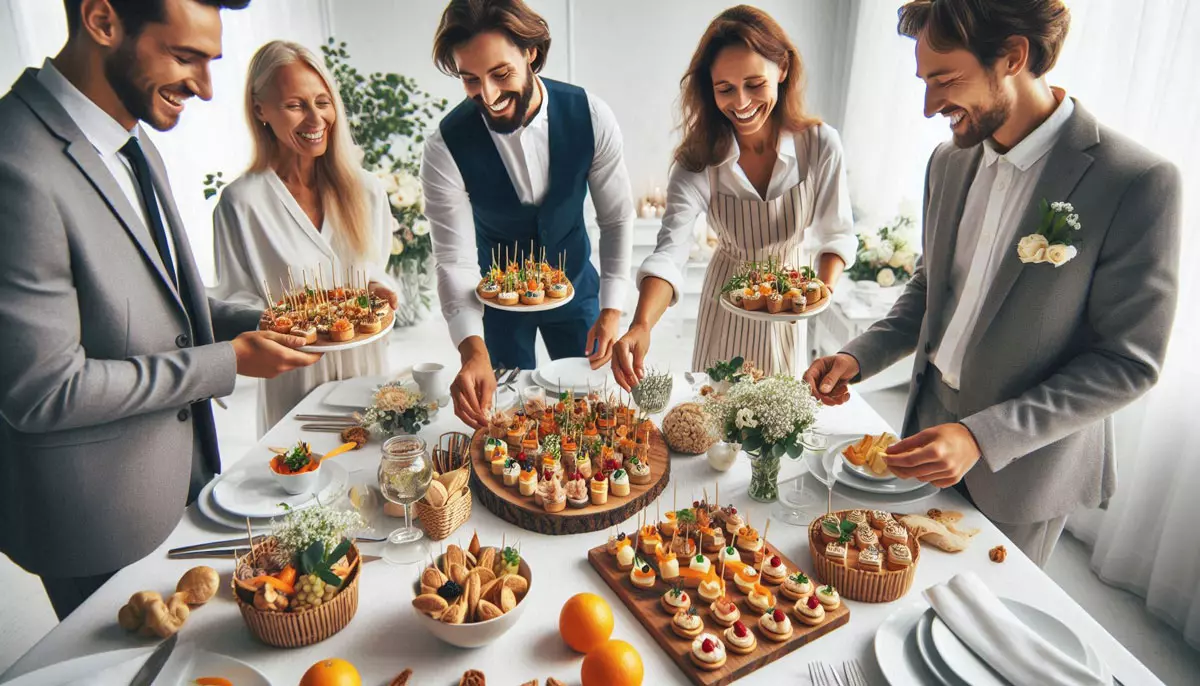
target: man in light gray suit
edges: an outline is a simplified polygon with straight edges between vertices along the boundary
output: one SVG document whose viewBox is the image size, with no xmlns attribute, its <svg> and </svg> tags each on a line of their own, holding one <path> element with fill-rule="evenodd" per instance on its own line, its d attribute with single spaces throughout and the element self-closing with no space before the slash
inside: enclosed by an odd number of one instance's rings
<svg viewBox="0 0 1200 686">
<path fill-rule="evenodd" d="M 6 138 L 0 153 L 0 329 L 6 332 L 0 363 L 0 548 L 24 569 L 40 575 L 58 616 L 63 618 L 117 570 L 154 550 L 176 526 L 183 507 L 220 468 L 210 399 L 231 393 L 237 374 L 270 377 L 319 359 L 295 350 L 304 340 L 255 331 L 259 312 L 207 300 L 161 159 L 137 121 L 163 131 L 173 128 L 189 96 L 211 97 L 208 64 L 221 53 L 221 7 L 244 7 L 249 0 L 67 0 L 69 39 L 60 53 L 41 68 L 27 70 L 0 102 L 0 127 Z"/>
<path fill-rule="evenodd" d="M 917 74 L 926 82 L 925 114 L 947 116 L 955 139 L 935 149 L 927 167 L 923 216 L 924 257 L 892 311 L 836 355 L 815 360 L 804 378 L 827 405 L 845 402 L 849 384 L 875 374 L 910 353 L 916 354 L 902 440 L 888 450 L 888 462 L 895 474 L 959 489 L 1036 563 L 1044 566 L 1072 510 L 1106 505 L 1117 487 L 1110 415 L 1152 388 L 1159 375 L 1174 317 L 1179 266 L 1181 182 L 1174 166 L 1101 124 L 1077 102 L 1045 81 L 1068 31 L 1069 13 L 1061 0 L 917 0 L 900 9 L 899 32 L 916 39 Z"/>
</svg>

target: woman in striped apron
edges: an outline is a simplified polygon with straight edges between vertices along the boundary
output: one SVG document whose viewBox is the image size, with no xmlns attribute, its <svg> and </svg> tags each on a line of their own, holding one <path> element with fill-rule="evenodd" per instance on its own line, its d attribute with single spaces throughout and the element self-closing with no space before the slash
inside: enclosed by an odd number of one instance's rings
<svg viewBox="0 0 1200 686">
<path fill-rule="evenodd" d="M 723 309 L 718 302 L 721 288 L 742 262 L 774 258 L 792 265 L 807 264 L 800 247 L 808 234 L 820 278 L 833 289 L 844 268 L 852 263 L 857 248 L 839 137 L 833 128 L 806 115 L 803 106 L 803 67 L 797 50 L 776 22 L 760 10 L 741 5 L 725 11 L 709 24 L 682 82 L 683 139 L 676 153 L 668 186 L 667 207 L 655 252 L 645 260 L 638 273 L 639 303 L 630 329 L 614 348 L 613 371 L 616 381 L 626 389 L 636 384 L 643 374 L 642 363 L 649 346 L 650 332 L 668 306 L 680 300 L 685 265 L 694 244 L 693 227 L 701 212 L 718 235 L 718 246 L 705 277 L 691 368 L 699 372 L 717 361 L 742 356 L 769 373 L 795 374 L 805 365 L 799 351 L 804 335 L 797 324 L 754 321 Z"/>
</svg>

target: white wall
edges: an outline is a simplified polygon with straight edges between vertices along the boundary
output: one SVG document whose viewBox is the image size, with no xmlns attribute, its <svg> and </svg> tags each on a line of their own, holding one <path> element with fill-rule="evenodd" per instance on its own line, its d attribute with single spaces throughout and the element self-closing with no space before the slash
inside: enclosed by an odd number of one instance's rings
<svg viewBox="0 0 1200 686">
<path fill-rule="evenodd" d="M 676 141 L 678 82 L 705 27 L 717 13 L 736 3 L 729 0 L 530 0 L 531 7 L 546 18 L 553 38 L 545 76 L 570 80 L 603 98 L 613 108 L 624 134 L 626 159 L 636 197 L 665 184 L 671 154 Z M 346 41 L 354 63 L 360 70 L 397 72 L 416 79 L 421 87 L 456 104 L 464 96 L 459 82 L 436 71 L 431 58 L 432 40 L 445 0 L 335 0 L 332 4 L 335 37 Z M 843 43 L 850 32 L 851 3 L 834 0 L 761 0 L 754 3 L 776 18 L 799 47 L 809 72 L 808 100 L 812 110 L 837 126 L 841 120 L 847 52 Z M 573 60 L 573 75 L 567 68 Z"/>
</svg>

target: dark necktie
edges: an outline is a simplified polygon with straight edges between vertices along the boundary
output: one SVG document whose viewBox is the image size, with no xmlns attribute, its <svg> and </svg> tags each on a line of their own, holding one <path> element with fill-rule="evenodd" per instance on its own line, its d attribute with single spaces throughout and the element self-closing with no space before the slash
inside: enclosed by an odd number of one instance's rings
<svg viewBox="0 0 1200 686">
<path fill-rule="evenodd" d="M 161 216 L 155 194 L 148 162 L 136 136 L 132 136 L 120 151 L 131 163 L 142 200 L 148 227 L 151 231 L 159 254 L 165 269 L 173 284 L 179 286 L 166 232 L 166 228 Z"/>
</svg>

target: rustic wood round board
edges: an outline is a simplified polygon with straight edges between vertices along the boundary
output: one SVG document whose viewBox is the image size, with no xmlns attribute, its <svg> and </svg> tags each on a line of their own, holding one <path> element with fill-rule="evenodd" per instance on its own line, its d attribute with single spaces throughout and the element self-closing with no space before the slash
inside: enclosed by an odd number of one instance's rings
<svg viewBox="0 0 1200 686">
<path fill-rule="evenodd" d="M 558 513 L 547 513 L 534 496 L 522 496 L 516 486 L 504 486 L 502 476 L 492 474 L 484 453 L 487 430 L 478 430 L 473 437 L 471 445 L 472 487 L 480 503 L 497 516 L 524 529 L 550 535 L 563 535 L 585 533 L 609 529 L 626 521 L 645 508 L 662 493 L 669 481 L 670 461 L 668 448 L 659 428 L 655 427 L 650 437 L 650 462 L 652 479 L 648 485 L 630 484 L 629 496 L 613 496 L 610 491 L 606 505 L 590 505 L 577 509 L 569 507 Z"/>
</svg>

